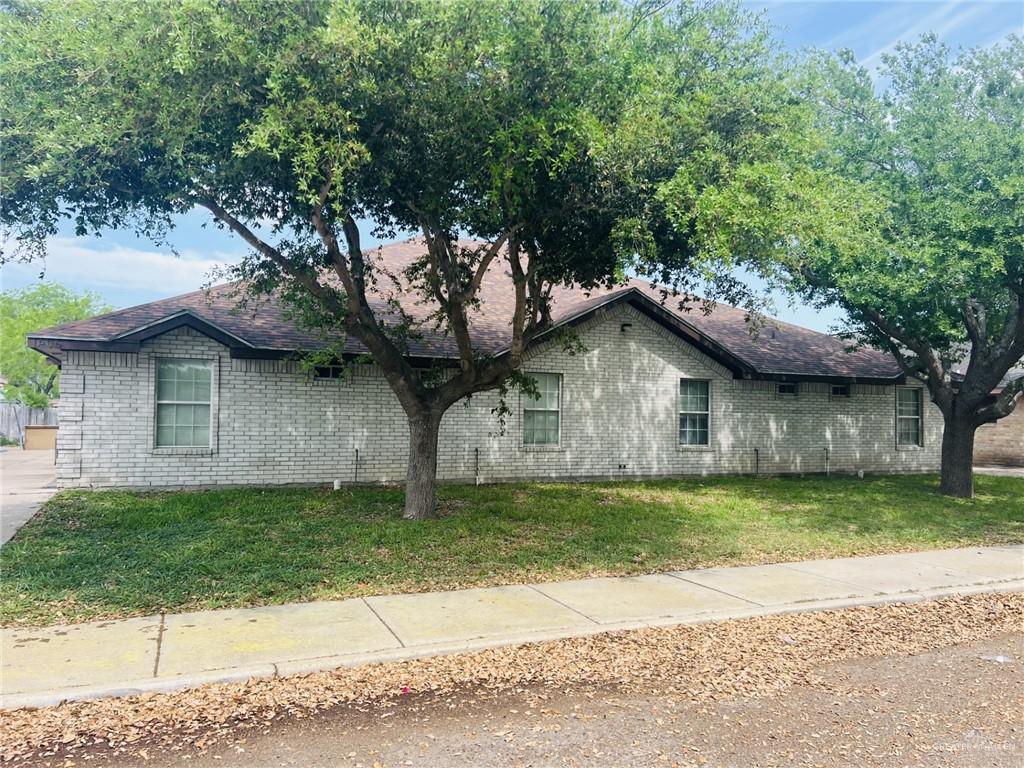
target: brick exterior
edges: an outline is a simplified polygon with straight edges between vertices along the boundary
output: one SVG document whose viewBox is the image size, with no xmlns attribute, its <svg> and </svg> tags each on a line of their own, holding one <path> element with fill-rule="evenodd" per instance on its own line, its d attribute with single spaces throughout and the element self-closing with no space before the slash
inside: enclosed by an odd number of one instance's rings
<svg viewBox="0 0 1024 768">
<path fill-rule="evenodd" d="M 977 430 L 975 439 L 974 460 L 976 465 L 1024 466 L 1024 406 L 1019 405 L 1010 416 L 1000 420 L 994 424 L 984 425 Z"/>
<path fill-rule="evenodd" d="M 893 386 L 853 385 L 850 399 L 831 399 L 828 384 L 803 383 L 798 398 L 778 398 L 773 382 L 734 380 L 724 368 L 630 307 L 596 313 L 579 331 L 586 351 L 572 356 L 553 344 L 537 349 L 525 370 L 562 374 L 561 444 L 554 448 L 522 446 L 520 394 L 509 394 L 511 413 L 503 432 L 492 410 L 498 403 L 497 393 L 484 393 L 451 408 L 442 425 L 438 475 L 445 480 L 490 482 L 523 479 L 624 478 L 754 472 L 824 472 L 827 447 L 832 472 L 893 472 L 935 470 L 939 462 L 942 417 L 925 396 L 924 446 L 896 450 L 894 425 L 895 393 Z M 313 380 L 291 361 L 232 359 L 227 348 L 191 329 L 181 328 L 145 342 L 139 353 L 69 351 L 63 369 L 57 478 L 63 487 L 152 487 L 345 482 L 400 482 L 404 477 L 407 448 L 406 418 L 377 369 L 361 365 L 345 380 Z M 162 356 L 214 360 L 213 449 L 154 449 L 155 360 Z M 710 380 L 711 446 L 695 448 L 678 446 L 678 381 L 682 377 Z"/>
</svg>

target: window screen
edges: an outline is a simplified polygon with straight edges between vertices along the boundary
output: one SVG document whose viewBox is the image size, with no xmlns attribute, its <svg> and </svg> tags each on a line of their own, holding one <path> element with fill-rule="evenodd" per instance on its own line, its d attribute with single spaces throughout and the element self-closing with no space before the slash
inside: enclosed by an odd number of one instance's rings
<svg viewBox="0 0 1024 768">
<path fill-rule="evenodd" d="M 897 388 L 897 394 L 896 413 L 897 417 L 896 421 L 897 445 L 922 445 L 922 390 L 918 388 Z"/>
<path fill-rule="evenodd" d="M 525 396 L 523 413 L 523 444 L 528 445 L 555 445 L 559 444 L 560 426 L 560 388 L 561 378 L 560 374 L 540 373 L 530 373 L 536 384 L 538 397 Z"/>
<path fill-rule="evenodd" d="M 679 442 L 683 445 L 709 445 L 709 381 L 682 379 L 680 383 L 679 428 Z"/>
<path fill-rule="evenodd" d="M 210 447 L 212 363 L 207 361 L 172 359 L 157 360 L 156 447 Z"/>
</svg>

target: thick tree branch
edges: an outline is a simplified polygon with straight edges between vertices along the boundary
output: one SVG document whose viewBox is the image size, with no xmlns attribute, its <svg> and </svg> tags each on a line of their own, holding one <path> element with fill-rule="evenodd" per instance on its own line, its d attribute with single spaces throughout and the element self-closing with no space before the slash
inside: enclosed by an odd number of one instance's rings
<svg viewBox="0 0 1024 768">
<path fill-rule="evenodd" d="M 1010 415 L 1024 398 L 1024 375 L 1007 384 L 995 397 L 994 401 L 988 405 L 978 410 L 977 415 L 977 424 L 982 424 L 993 422 Z"/>
<path fill-rule="evenodd" d="M 508 240 L 516 234 L 525 225 L 520 223 L 513 226 L 505 232 L 493 243 L 487 248 L 476 268 L 474 275 L 463 297 L 467 303 L 475 300 L 487 271 L 493 261 L 498 255 Z"/>
<path fill-rule="evenodd" d="M 231 214 L 210 196 L 197 197 L 197 203 L 212 213 L 259 253 L 275 264 L 285 273 L 309 291 L 329 309 L 344 318 L 346 308 L 337 295 L 328 287 L 320 283 L 318 279 L 307 271 L 297 267 L 281 253 L 253 233 L 251 229 Z"/>
<path fill-rule="evenodd" d="M 983 304 L 973 299 L 968 299 L 962 309 L 962 315 L 974 350 L 979 353 L 984 351 L 988 346 L 986 309 Z"/>
<path fill-rule="evenodd" d="M 998 341 L 992 350 L 992 357 L 997 367 L 1001 367 L 1005 372 L 1024 356 L 1024 300 L 1018 293 L 1011 289 L 1009 293 L 1009 303 L 1005 325 Z"/>
<path fill-rule="evenodd" d="M 874 326 L 879 332 L 902 344 L 916 354 L 921 364 L 921 369 L 927 376 L 932 396 L 944 411 L 952 404 L 952 396 L 949 373 L 930 346 L 925 342 L 913 336 L 896 324 L 890 321 L 874 308 L 866 306 L 857 306 L 856 308 L 868 322 Z"/>
</svg>

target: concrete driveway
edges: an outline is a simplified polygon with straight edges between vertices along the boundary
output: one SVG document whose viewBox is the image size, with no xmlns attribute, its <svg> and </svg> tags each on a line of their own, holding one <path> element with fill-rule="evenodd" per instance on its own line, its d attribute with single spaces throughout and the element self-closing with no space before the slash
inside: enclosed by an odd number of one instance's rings
<svg viewBox="0 0 1024 768">
<path fill-rule="evenodd" d="M 1019 477 L 1024 478 L 1024 466 L 1020 467 L 1000 466 L 976 466 L 974 470 L 976 474 L 998 476 Z"/>
<path fill-rule="evenodd" d="M 39 508 L 56 490 L 56 476 L 54 451 L 27 451 L 16 448 L 6 448 L 0 451 L 0 544 L 6 543 L 14 536 L 15 532 L 31 518 Z"/>
</svg>

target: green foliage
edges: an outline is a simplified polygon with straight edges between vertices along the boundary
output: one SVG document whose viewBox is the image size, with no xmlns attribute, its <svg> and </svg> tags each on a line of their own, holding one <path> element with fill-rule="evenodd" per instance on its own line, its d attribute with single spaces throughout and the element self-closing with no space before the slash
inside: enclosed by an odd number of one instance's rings
<svg viewBox="0 0 1024 768">
<path fill-rule="evenodd" d="M 443 487 L 438 496 L 443 519 L 410 525 L 401 521 L 402 491 L 388 488 L 308 489 L 241 489 L 182 493 L 66 492 L 55 497 L 3 548 L 4 578 L 0 584 L 0 622 L 41 624 L 103 617 L 352 597 L 365 595 L 671 570 L 986 544 L 1019 543 L 1024 535 L 1024 481 L 1014 478 L 978 477 L 978 497 L 969 501 L 936 495 L 928 476 L 889 476 L 869 478 L 739 478 L 599 484 L 534 484 Z"/>
<path fill-rule="evenodd" d="M 882 74 L 891 80 L 886 92 L 876 98 L 867 75 L 847 57 L 821 62 L 824 87 L 822 116 L 833 140 L 826 160 L 841 178 L 862 186 L 885 205 L 862 248 L 838 260 L 830 253 L 811 253 L 809 283 L 826 282 L 850 307 L 859 331 L 878 339 L 878 326 L 858 308 L 870 307 L 950 361 L 958 359 L 969 344 L 963 309 L 968 302 L 984 305 L 989 329 L 1000 329 L 1016 320 L 1010 314 L 1011 298 L 1024 292 L 1024 80 L 1024 41 L 1017 36 L 989 49 L 964 52 L 955 58 L 932 36 L 916 44 L 901 46 L 885 60 Z"/>
<path fill-rule="evenodd" d="M 694 253 L 693 232 L 671 225 L 682 207 L 695 211 L 700 201 L 674 192 L 708 191 L 773 148 L 788 119 L 784 69 L 761 25 L 734 5 L 677 3 L 662 9 L 611 0 L 454 0 L 445 3 L 380 0 L 293 3 L 247 0 L 229 3 L 169 0 L 139 2 L 14 0 L 0 17 L 0 92 L 3 219 L 20 243 L 6 258 L 36 257 L 62 214 L 72 215 L 82 234 L 104 227 L 129 227 L 159 240 L 171 217 L 213 198 L 243 223 L 272 222 L 277 248 L 298 272 L 314 274 L 329 263 L 309 220 L 322 192 L 329 188 L 322 213 L 332 226 L 350 215 L 374 219 L 384 233 L 421 229 L 426 220 L 442 232 L 493 240 L 514 227 L 547 280 L 592 284 L 619 279 L 630 265 L 668 279 L 661 262 L 687 263 Z M 237 272 L 265 291 L 293 280 L 265 254 L 257 254 Z M 470 275 L 476 255 L 465 253 L 460 268 Z"/>
<path fill-rule="evenodd" d="M 23 403 L 32 407 L 48 407 L 50 401 L 59 397 L 59 369 L 48 361 L 45 356 L 26 346 L 26 335 L 53 325 L 83 319 L 109 310 L 96 295 L 88 293 L 77 294 L 57 283 L 40 283 L 24 289 L 0 292 L 0 373 L 6 380 L 3 391 L 6 400 Z"/>
<path fill-rule="evenodd" d="M 987 333 L 974 354 L 995 348 L 1005 328 L 1012 334 L 1024 283 L 1024 40 L 1011 34 L 1002 44 L 952 55 L 933 35 L 899 47 L 884 59 L 878 76 L 885 85 L 880 92 L 868 71 L 856 64 L 851 54 L 814 54 L 792 96 L 807 106 L 789 113 L 795 122 L 772 138 L 783 140 L 759 162 L 746 165 L 706 197 L 694 224 L 705 256 L 754 267 L 771 280 L 815 302 L 841 305 L 851 318 L 846 332 L 860 340 L 907 354 L 908 368 L 924 371 L 920 351 L 933 353 L 948 370 L 972 345 L 964 315 L 968 307 L 981 307 Z M 673 197 L 686 199 L 685 189 L 677 188 Z"/>
</svg>

